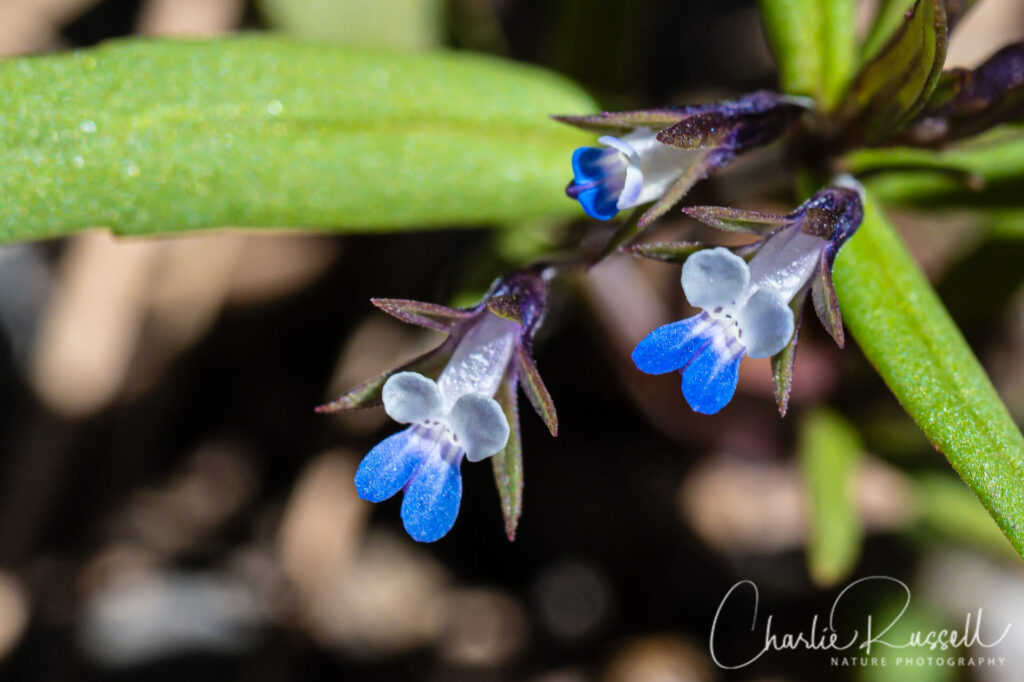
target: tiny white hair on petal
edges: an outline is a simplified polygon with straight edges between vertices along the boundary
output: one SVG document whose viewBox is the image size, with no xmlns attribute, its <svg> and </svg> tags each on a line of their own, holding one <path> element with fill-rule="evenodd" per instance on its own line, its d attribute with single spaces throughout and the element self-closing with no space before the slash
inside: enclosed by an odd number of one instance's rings
<svg viewBox="0 0 1024 682">
<path fill-rule="evenodd" d="M 385 383 L 382 390 L 382 399 L 385 411 L 391 418 L 400 423 L 420 423 L 439 416 L 442 410 L 442 397 L 436 382 L 416 372 L 400 372 L 391 376 Z"/>
<path fill-rule="evenodd" d="M 458 439 L 458 445 L 465 450 L 467 459 L 474 462 L 482 460 L 500 451 L 507 443 L 510 432 L 509 423 L 500 405 L 493 398 L 480 394 L 467 394 L 458 399 L 448 416 L 448 423 Z"/>
<path fill-rule="evenodd" d="M 782 350 L 790 340 L 794 332 L 794 315 L 792 310 L 784 299 L 776 292 L 770 289 L 760 289 L 754 293 L 743 307 L 738 311 L 737 316 L 742 335 L 741 342 L 746 346 L 748 356 L 755 358 L 771 357 Z"/>
<path fill-rule="evenodd" d="M 750 280 L 750 271 L 748 265 L 742 258 L 722 246 L 697 252 L 687 258 L 682 268 L 681 283 L 687 299 L 691 305 L 705 309 L 732 305 L 744 296 Z"/>
</svg>

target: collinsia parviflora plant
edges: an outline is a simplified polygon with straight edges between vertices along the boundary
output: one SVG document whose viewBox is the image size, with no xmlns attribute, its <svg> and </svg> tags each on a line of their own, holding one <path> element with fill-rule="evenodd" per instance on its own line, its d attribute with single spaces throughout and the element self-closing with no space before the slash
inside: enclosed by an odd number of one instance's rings
<svg viewBox="0 0 1024 682">
<path fill-rule="evenodd" d="M 576 149 L 565 161 L 572 177 L 564 191 L 592 220 L 620 220 L 596 255 L 577 245 L 575 257 L 501 277 L 480 304 L 464 311 L 413 301 L 377 300 L 374 304 L 400 319 L 448 333 L 448 340 L 437 350 L 360 386 L 322 410 L 343 410 L 383 403 L 387 415 L 407 427 L 369 450 L 354 481 L 360 496 L 375 503 L 403 491 L 401 516 L 411 537 L 430 542 L 445 535 L 455 522 L 461 495 L 460 463 L 492 458 L 509 538 L 514 536 L 522 505 L 522 467 L 516 407 L 517 385 L 556 436 L 555 410 L 532 359 L 532 340 L 545 314 L 548 290 L 565 270 L 585 271 L 603 258 L 636 256 L 679 266 L 683 294 L 697 314 L 663 324 L 637 340 L 631 358 L 639 372 L 680 375 L 684 400 L 698 414 L 717 414 L 733 399 L 743 358 L 770 358 L 778 410 L 786 416 L 803 309 L 809 296 L 818 318 L 840 348 L 846 339 L 839 301 L 851 306 L 854 335 L 898 398 L 974 490 L 1020 552 L 1024 551 L 1024 488 L 1013 482 L 1024 456 L 1020 435 L 982 373 L 967 380 L 957 373 L 976 362 L 881 216 L 871 177 L 891 170 L 928 169 L 949 175 L 943 180 L 971 177 L 974 190 L 999 164 L 975 152 L 988 134 L 1019 137 L 1024 117 L 1024 42 L 1002 48 L 975 70 L 942 70 L 949 32 L 971 4 L 956 0 L 917 0 L 895 26 L 880 18 L 873 35 L 890 35 L 868 49 L 857 67 L 852 26 L 843 28 L 846 48 L 815 44 L 814 21 L 832 21 L 817 0 L 790 3 L 765 0 L 761 3 L 770 40 L 780 60 L 783 93 L 760 91 L 717 102 L 585 115 L 555 115 L 554 119 L 593 134 L 593 143 Z M 781 148 L 791 192 L 784 198 L 751 196 L 742 203 L 785 205 L 791 211 L 774 213 L 749 208 L 689 205 L 686 197 L 699 182 L 768 145 Z M 738 247 L 682 241 L 644 242 L 645 231 L 679 205 L 682 213 L 713 228 L 747 234 L 753 241 Z M 856 247 L 845 275 L 836 267 L 847 243 L 855 243 L 863 222 L 871 234 Z M 995 441 L 982 434 L 994 424 L 1011 462 L 990 459 Z M 800 53 L 813 43 L 819 51 L 837 50 L 832 61 Z M 913 192 L 934 191 L 926 181 Z"/>
</svg>

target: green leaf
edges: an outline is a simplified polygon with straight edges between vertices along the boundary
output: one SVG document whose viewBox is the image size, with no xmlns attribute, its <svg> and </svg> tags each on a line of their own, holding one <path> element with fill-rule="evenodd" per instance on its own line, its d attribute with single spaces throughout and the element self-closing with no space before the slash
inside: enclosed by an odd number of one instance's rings
<svg viewBox="0 0 1024 682">
<path fill-rule="evenodd" d="M 892 135 L 908 123 L 924 106 L 938 82 L 945 59 L 947 44 L 946 14 L 942 0 L 917 0 L 912 11 L 899 29 L 881 51 L 861 67 L 842 106 L 842 115 L 867 141 L 876 142 Z"/>
<path fill-rule="evenodd" d="M 1024 131 L 1017 125 L 1006 125 L 976 138 L 962 142 L 940 151 L 907 147 L 898 147 L 858 150 L 846 156 L 842 164 L 848 172 L 859 174 L 879 198 L 888 202 L 933 206 L 1024 206 L 1024 194 L 1020 191 L 1024 178 Z"/>
<path fill-rule="evenodd" d="M 847 422 L 836 414 L 823 410 L 818 410 L 808 415 L 802 425 L 799 449 L 801 467 L 808 495 L 810 522 L 808 548 L 809 569 L 813 578 L 818 585 L 832 585 L 847 577 L 854 566 L 860 551 L 862 531 L 857 508 L 852 493 L 858 466 L 861 461 L 861 446 L 857 434 Z"/>
<path fill-rule="evenodd" d="M 818 3 L 822 13 L 821 31 L 823 44 L 824 60 L 822 72 L 822 105 L 827 110 L 832 109 L 840 100 L 856 69 L 858 56 L 856 33 L 857 17 L 857 0 L 831 0 Z"/>
<path fill-rule="evenodd" d="M 815 97 L 825 109 L 830 109 L 838 100 L 856 66 L 856 2 L 852 0 L 761 0 L 760 5 L 764 26 L 779 68 L 781 86 L 784 92 Z"/>
<path fill-rule="evenodd" d="M 923 641 L 922 633 L 943 631 L 959 625 L 949 619 L 931 603 L 914 594 L 908 595 L 903 587 L 893 584 L 883 589 L 890 597 L 876 604 L 869 604 L 864 610 L 864 616 L 859 619 L 862 624 L 867 616 L 873 618 L 878 629 L 891 624 L 885 633 L 883 641 L 902 644 L 900 649 L 876 645 L 871 650 L 872 656 L 887 656 L 889 665 L 869 664 L 856 667 L 854 678 L 859 682 L 954 682 L 962 678 L 957 665 L 917 665 L 912 662 L 921 658 L 930 659 L 941 657 L 945 659 L 959 658 L 971 652 L 960 647 L 952 647 L 947 651 L 939 651 Z M 896 663 L 895 658 L 903 659 L 904 664 Z M 864 656 L 864 651 L 858 651 L 859 655 Z M 891 581 L 896 578 L 883 578 Z"/>
<path fill-rule="evenodd" d="M 866 197 L 864 223 L 837 256 L 833 277 L 846 326 L 894 394 L 936 448 L 945 454 L 951 465 L 976 494 L 1017 551 L 1024 557 L 1024 439 L 970 348 L 871 194 Z"/>
<path fill-rule="evenodd" d="M 0 209 L 0 241 L 38 239 L 101 224 L 126 234 L 149 234 L 215 226 L 283 226 L 386 230 L 439 225 L 492 223 L 580 213 L 563 194 L 571 150 L 591 137 L 545 118 L 545 112 L 587 112 L 597 107 L 585 93 L 564 79 L 538 69 L 487 57 L 442 53 L 422 54 L 364 51 L 256 36 L 222 40 L 122 42 L 71 54 L 0 61 L 0 165 L 5 175 Z"/>
<path fill-rule="evenodd" d="M 864 61 L 874 57 L 877 53 L 893 36 L 899 29 L 903 22 L 905 14 L 913 7 L 915 0 L 880 0 L 879 5 L 867 37 L 861 48 L 861 54 Z"/>
<path fill-rule="evenodd" d="M 1024 239 L 1024 210 L 1009 210 L 1007 211 L 996 211 L 986 216 L 987 227 L 991 235 L 997 238 L 1012 239 Z"/>
<path fill-rule="evenodd" d="M 440 0 L 374 0 L 370 2 L 357 2 L 333 0 L 259 0 L 258 7 L 273 27 L 300 38 L 327 40 L 341 44 L 355 46 L 418 49 L 440 46 L 444 25 L 444 3 Z"/>
<path fill-rule="evenodd" d="M 914 483 L 914 502 L 917 526 L 930 534 L 940 535 L 946 540 L 953 540 L 965 546 L 976 548 L 1001 557 L 1014 556 L 1002 535 L 968 489 L 952 476 L 938 473 L 929 473 L 918 476 Z"/>
</svg>

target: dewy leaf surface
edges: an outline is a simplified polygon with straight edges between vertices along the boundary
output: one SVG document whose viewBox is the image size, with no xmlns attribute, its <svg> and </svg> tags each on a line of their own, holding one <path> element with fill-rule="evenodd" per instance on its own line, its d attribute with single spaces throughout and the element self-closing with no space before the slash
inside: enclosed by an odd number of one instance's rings
<svg viewBox="0 0 1024 682">
<path fill-rule="evenodd" d="M 1024 557 L 1024 440 L 986 374 L 932 288 L 885 217 L 879 204 L 868 194 L 863 225 L 838 254 L 833 275 L 845 323 L 860 346 L 904 408 L 982 502 L 1017 551 Z"/>
<path fill-rule="evenodd" d="M 51 56 L 8 59 L 0 63 L 0 178 L 0 241 L 33 240 L 102 224 L 124 234 L 146 234 L 220 226 L 286 226 L 367 230 L 484 223 L 574 214 L 579 210 L 562 195 L 572 149 L 592 138 L 544 117 L 547 112 L 586 113 L 598 108 L 576 85 L 543 70 L 485 57 L 438 52 L 417 54 L 342 48 L 271 37 L 245 37 L 221 40 L 119 42 L 95 49 Z"/>
</svg>

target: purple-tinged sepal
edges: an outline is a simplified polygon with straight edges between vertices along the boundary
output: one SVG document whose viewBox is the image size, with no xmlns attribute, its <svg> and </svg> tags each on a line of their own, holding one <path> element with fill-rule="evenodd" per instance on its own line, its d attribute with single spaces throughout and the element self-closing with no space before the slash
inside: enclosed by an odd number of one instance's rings
<svg viewBox="0 0 1024 682">
<path fill-rule="evenodd" d="M 771 367 L 773 382 L 773 393 L 781 417 L 785 417 L 791 392 L 796 349 L 802 324 L 804 307 L 807 295 L 806 287 L 795 296 L 790 305 L 794 318 L 794 329 L 792 338 L 782 350 L 771 357 Z"/>
<path fill-rule="evenodd" d="M 820 318 L 841 347 L 843 342 L 841 319 L 831 277 L 832 264 L 840 247 L 853 235 L 863 217 L 861 196 L 857 188 L 837 186 L 823 189 L 789 215 L 780 215 L 713 207 L 692 207 L 686 213 L 718 228 L 762 235 L 762 240 L 743 248 L 754 255 L 748 261 L 732 250 L 721 247 L 694 250 L 692 243 L 650 245 L 631 248 L 635 254 L 672 262 L 683 261 L 681 282 L 688 302 L 702 311 L 693 317 L 658 328 L 640 341 L 633 353 L 633 362 L 642 372 L 653 374 L 681 371 L 683 396 L 697 413 L 712 414 L 725 407 L 735 392 L 740 361 L 745 357 L 772 357 L 776 396 L 781 414 L 786 414 L 802 306 L 809 290 L 813 293 Z"/>
<path fill-rule="evenodd" d="M 521 513 L 522 462 L 515 388 L 520 385 L 554 436 L 558 429 L 554 406 L 532 359 L 532 342 L 546 312 L 550 268 L 535 268 L 497 279 L 485 299 L 472 308 L 455 309 L 433 304 L 394 299 L 373 299 L 376 306 L 402 320 L 450 334 L 440 347 L 405 366 L 381 375 L 317 410 L 325 412 L 381 404 L 392 419 L 409 427 L 377 444 L 364 458 L 354 479 L 359 496 L 376 503 L 403 491 L 401 517 L 408 534 L 418 541 L 431 542 L 447 534 L 457 517 L 462 491 L 461 465 L 464 459 L 474 462 L 495 456 L 494 470 L 501 498 L 507 536 L 512 540 Z M 429 364 L 439 369 L 436 380 L 419 371 Z"/>
<path fill-rule="evenodd" d="M 756 92 L 734 100 L 709 104 L 626 112 L 607 112 L 593 116 L 555 116 L 557 120 L 592 131 L 605 133 L 598 141 L 602 147 L 580 147 L 572 156 L 573 180 L 566 189 L 567 196 L 579 201 L 587 215 L 599 220 L 610 220 L 621 211 L 648 205 L 647 209 L 612 239 L 616 246 L 627 243 L 641 230 L 681 200 L 695 184 L 748 149 L 768 143 L 782 135 L 810 105 L 806 100 L 765 92 Z"/>
<path fill-rule="evenodd" d="M 450 333 L 461 324 L 476 314 L 475 309 L 457 309 L 433 303 L 417 301 L 406 299 L 373 298 L 370 303 L 392 316 L 404 322 L 446 333 Z"/>
<path fill-rule="evenodd" d="M 959 68 L 944 71 L 927 106 L 905 133 L 905 141 L 911 144 L 939 147 L 985 131 L 997 125 L 1024 118 L 1024 41 L 1004 46 L 973 70 Z"/>
</svg>

